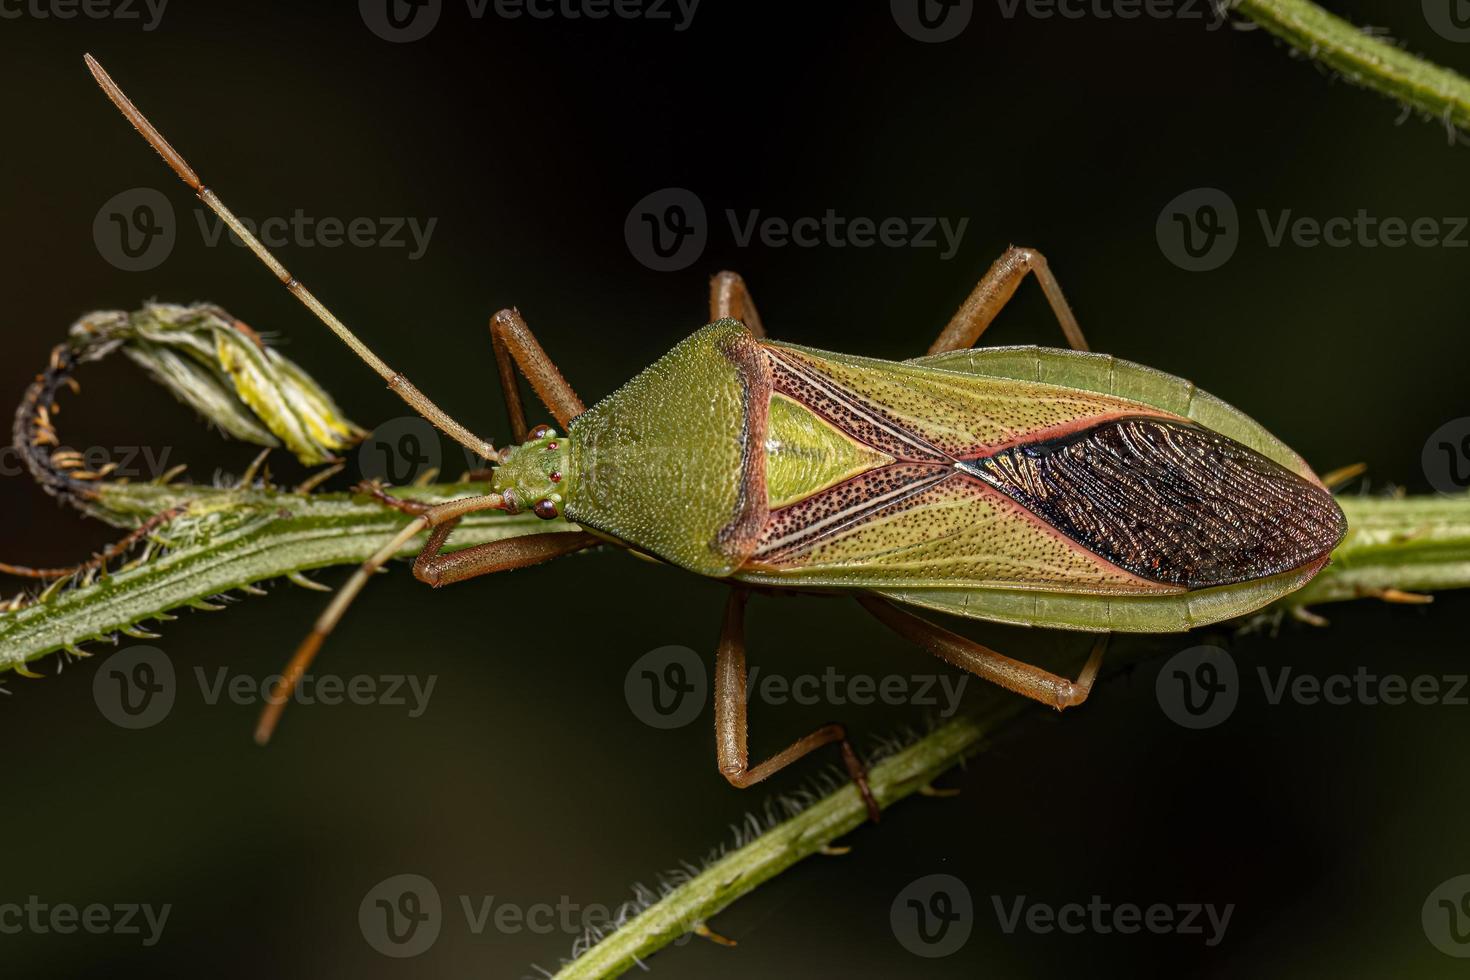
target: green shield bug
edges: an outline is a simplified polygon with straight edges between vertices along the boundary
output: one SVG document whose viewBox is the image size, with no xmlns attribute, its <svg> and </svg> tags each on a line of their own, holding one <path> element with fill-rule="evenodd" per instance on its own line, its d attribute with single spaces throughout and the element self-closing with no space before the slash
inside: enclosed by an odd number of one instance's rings
<svg viewBox="0 0 1470 980">
<path fill-rule="evenodd" d="M 1322 568 L 1347 529 L 1343 513 L 1324 484 L 1298 455 L 1247 416 L 1180 379 L 1088 350 L 1079 326 L 1043 256 L 1012 247 L 993 265 L 923 357 L 898 363 L 825 352 L 769 340 L 741 277 L 721 272 L 710 284 L 710 322 L 604 400 L 586 408 L 513 309 L 491 318 L 493 347 L 517 445 L 499 449 L 456 422 L 373 353 L 260 244 L 88 55 L 86 63 L 107 95 L 176 172 L 292 292 L 427 421 L 492 464 L 491 492 L 430 507 L 375 493 L 414 518 L 341 588 L 293 659 L 256 734 L 268 739 L 287 695 L 370 574 L 422 532 L 429 535 L 414 575 L 434 586 L 537 563 L 600 544 L 618 547 L 732 584 L 715 661 L 718 769 L 734 786 L 749 787 L 821 746 L 836 743 L 875 820 L 879 812 L 842 725 L 827 725 L 754 766 L 747 753 L 743 611 L 750 588 L 852 593 L 880 622 L 954 665 L 1059 710 L 1084 702 L 1101 663 L 1101 642 L 1075 682 L 1010 658 L 930 623 L 910 609 L 924 608 L 982 620 L 1096 632 L 1173 632 L 1246 614 L 1301 587 Z M 1072 349 L 972 347 L 1027 274 L 1035 275 Z M 565 517 L 581 530 L 538 534 L 441 553 L 459 518 L 486 509 Z M 524 374 L 559 426 L 527 429 L 515 371 Z"/>
</svg>

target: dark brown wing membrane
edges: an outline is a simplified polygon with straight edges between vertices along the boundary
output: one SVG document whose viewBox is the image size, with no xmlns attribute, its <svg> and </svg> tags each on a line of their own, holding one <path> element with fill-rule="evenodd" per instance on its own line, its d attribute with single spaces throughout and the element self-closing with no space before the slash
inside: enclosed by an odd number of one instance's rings
<svg viewBox="0 0 1470 980">
<path fill-rule="evenodd" d="M 1112 420 L 1056 440 L 1013 447 L 995 455 L 961 462 L 962 469 L 992 485 L 1089 550 L 1141 577 L 1191 589 L 1233 584 L 1299 568 L 1328 554 L 1346 532 L 1345 518 L 1329 492 L 1258 453 L 1217 433 L 1186 423 L 1150 418 Z"/>
</svg>

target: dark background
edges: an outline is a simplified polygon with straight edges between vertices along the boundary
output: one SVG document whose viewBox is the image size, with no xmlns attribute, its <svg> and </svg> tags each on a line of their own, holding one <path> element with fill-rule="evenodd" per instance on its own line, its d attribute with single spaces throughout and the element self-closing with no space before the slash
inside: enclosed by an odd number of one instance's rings
<svg viewBox="0 0 1470 980">
<path fill-rule="evenodd" d="M 190 197 L 98 94 L 80 59 L 93 51 L 239 213 L 438 218 L 426 255 L 408 262 L 403 249 L 285 247 L 284 261 L 394 365 L 476 430 L 506 434 L 486 325 L 492 311 L 515 303 L 585 399 L 601 397 L 703 322 L 706 276 L 728 266 L 746 275 L 773 335 L 809 345 L 893 359 L 919 354 L 991 260 L 1012 240 L 1047 252 L 1095 347 L 1187 377 L 1259 418 L 1321 470 L 1363 460 L 1375 487 L 1429 491 L 1419 454 L 1429 432 L 1466 412 L 1465 249 L 1269 246 L 1254 215 L 1447 217 L 1467 214 L 1466 150 L 1385 100 L 1328 77 L 1257 32 L 1207 31 L 1201 20 L 1004 17 L 986 0 L 958 40 L 921 44 L 898 29 L 886 5 L 702 2 L 688 31 L 664 21 L 472 18 L 454 1 L 427 39 L 390 45 L 368 30 L 354 5 L 172 2 L 155 31 L 122 19 L 0 20 L 5 121 L 0 390 L 15 400 L 73 319 L 88 310 L 208 298 L 274 335 L 368 427 L 404 414 L 397 402 L 239 248 L 201 242 Z M 268 751 L 250 742 L 255 705 L 206 704 L 193 668 L 263 677 L 277 669 L 324 599 L 284 585 L 219 615 L 185 614 L 157 641 L 179 671 L 180 695 L 167 720 L 141 732 L 114 727 L 92 700 L 96 659 L 5 684 L 0 902 L 173 904 L 160 944 L 123 936 L 0 935 L 5 972 L 20 975 L 520 976 L 569 952 L 572 935 L 467 929 L 457 895 L 517 905 L 621 902 L 630 884 L 705 853 L 769 791 L 735 792 L 716 773 L 708 718 L 668 733 L 641 724 L 622 696 L 630 663 L 671 643 L 712 655 L 724 591 L 716 584 L 609 552 L 432 593 L 399 568 L 376 581 L 327 649 L 322 671 L 438 677 L 423 718 L 389 707 L 293 707 Z M 1463 707 L 1271 705 L 1252 679 L 1227 724 L 1193 733 L 1168 720 L 1153 695 L 1159 660 L 1103 684 L 1085 708 L 1058 720 L 1035 714 L 949 782 L 958 799 L 912 799 L 851 836 L 849 857 L 805 861 L 713 921 L 739 948 L 690 943 L 652 959 L 657 975 L 680 977 L 1200 975 L 1449 975 L 1459 967 L 1426 941 L 1419 909 L 1437 884 L 1469 870 Z M 1303 673 L 1463 674 L 1466 597 L 1447 595 L 1428 608 L 1359 604 L 1330 609 L 1331 629 L 1119 640 L 1119 649 L 1166 655 L 1206 640 L 1229 647 L 1244 675 L 1286 664 Z M 61 421 L 71 443 L 166 448 L 200 480 L 242 469 L 255 449 L 222 442 L 122 362 L 89 369 Z M 844 603 L 755 601 L 749 623 L 752 664 L 784 673 L 934 674 L 936 666 Z M 1236 904 L 1224 943 L 1207 949 L 1199 936 L 1004 934 L 990 899 L 1085 903 L 1096 893 L 1113 902 Z M 959 253 L 943 262 L 935 249 L 736 246 L 723 209 L 778 215 L 944 216 L 970 219 Z M 404 871 L 429 876 L 447 904 L 440 940 L 419 959 L 389 960 L 363 941 L 357 906 L 374 883 Z M 4 559 L 40 564 L 74 561 L 113 536 L 14 476 L 0 482 Z M 889 929 L 889 903 L 911 880 L 941 871 L 964 879 L 977 905 L 969 944 L 945 960 L 916 959 Z M 1154 224 L 1168 201 L 1198 186 L 1224 189 L 1241 209 L 1240 249 L 1216 272 L 1184 272 L 1162 254 Z M 125 273 L 101 256 L 91 226 L 103 201 L 133 186 L 162 189 L 181 218 L 177 246 L 157 269 Z M 710 245 L 688 269 L 656 273 L 633 258 L 623 221 L 640 197 L 670 185 L 693 189 L 710 213 Z M 755 756 L 837 715 L 865 738 L 921 723 L 925 708 L 753 705 Z M 1436 35 L 1415 4 L 1337 0 L 1330 6 L 1462 71 L 1470 49 Z M 1022 659 L 1065 663 L 1084 639 L 972 623 L 969 633 Z M 999 343 L 1059 342 L 1038 291 L 1028 284 L 992 334 Z"/>
</svg>

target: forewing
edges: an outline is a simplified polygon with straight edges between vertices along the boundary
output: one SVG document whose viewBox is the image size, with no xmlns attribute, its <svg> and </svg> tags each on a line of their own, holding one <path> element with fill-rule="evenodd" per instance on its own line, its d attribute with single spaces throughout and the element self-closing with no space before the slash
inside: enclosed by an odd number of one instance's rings
<svg viewBox="0 0 1470 980">
<path fill-rule="evenodd" d="M 1219 433 L 1150 405 L 1093 391 L 848 358 L 827 359 L 815 352 L 770 345 L 773 391 L 794 401 L 854 442 L 875 450 L 873 467 L 838 483 L 787 496 L 770 516 L 742 578 L 868 587 L 973 587 L 1047 590 L 1074 594 L 1131 595 L 1175 593 L 1268 577 L 1323 559 L 1344 532 L 1341 511 L 1320 484 Z"/>
</svg>

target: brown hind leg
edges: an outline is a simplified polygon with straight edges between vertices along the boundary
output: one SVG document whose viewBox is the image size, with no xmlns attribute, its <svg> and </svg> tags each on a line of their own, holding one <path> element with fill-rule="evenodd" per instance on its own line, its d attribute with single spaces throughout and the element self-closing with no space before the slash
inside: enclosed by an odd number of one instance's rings
<svg viewBox="0 0 1470 980">
<path fill-rule="evenodd" d="M 1011 246 L 989 269 L 927 351 L 932 354 L 964 349 L 973 346 L 1013 295 L 1024 277 L 1029 273 L 1035 274 L 1071 348 L 1081 351 L 1089 350 L 1085 337 L 1044 256 L 1033 249 Z"/>
<path fill-rule="evenodd" d="M 860 595 L 857 600 L 884 625 L 945 661 L 1006 689 L 1060 710 L 1082 704 L 1087 698 L 1099 670 L 1106 642 L 1106 635 L 1099 638 L 1087 662 L 1075 682 L 1028 664 L 1010 658 L 898 608 L 892 603 L 873 595 Z"/>
<path fill-rule="evenodd" d="M 734 587 L 727 603 L 715 667 L 715 728 L 718 766 L 722 775 L 736 788 L 746 788 L 785 768 L 816 749 L 829 744 L 838 743 L 844 764 L 864 801 L 871 819 L 876 822 L 880 819 L 880 811 L 868 785 L 866 769 L 848 742 L 843 725 L 834 723 L 825 725 L 754 766 L 749 765 L 744 624 L 746 591 Z"/>
</svg>

